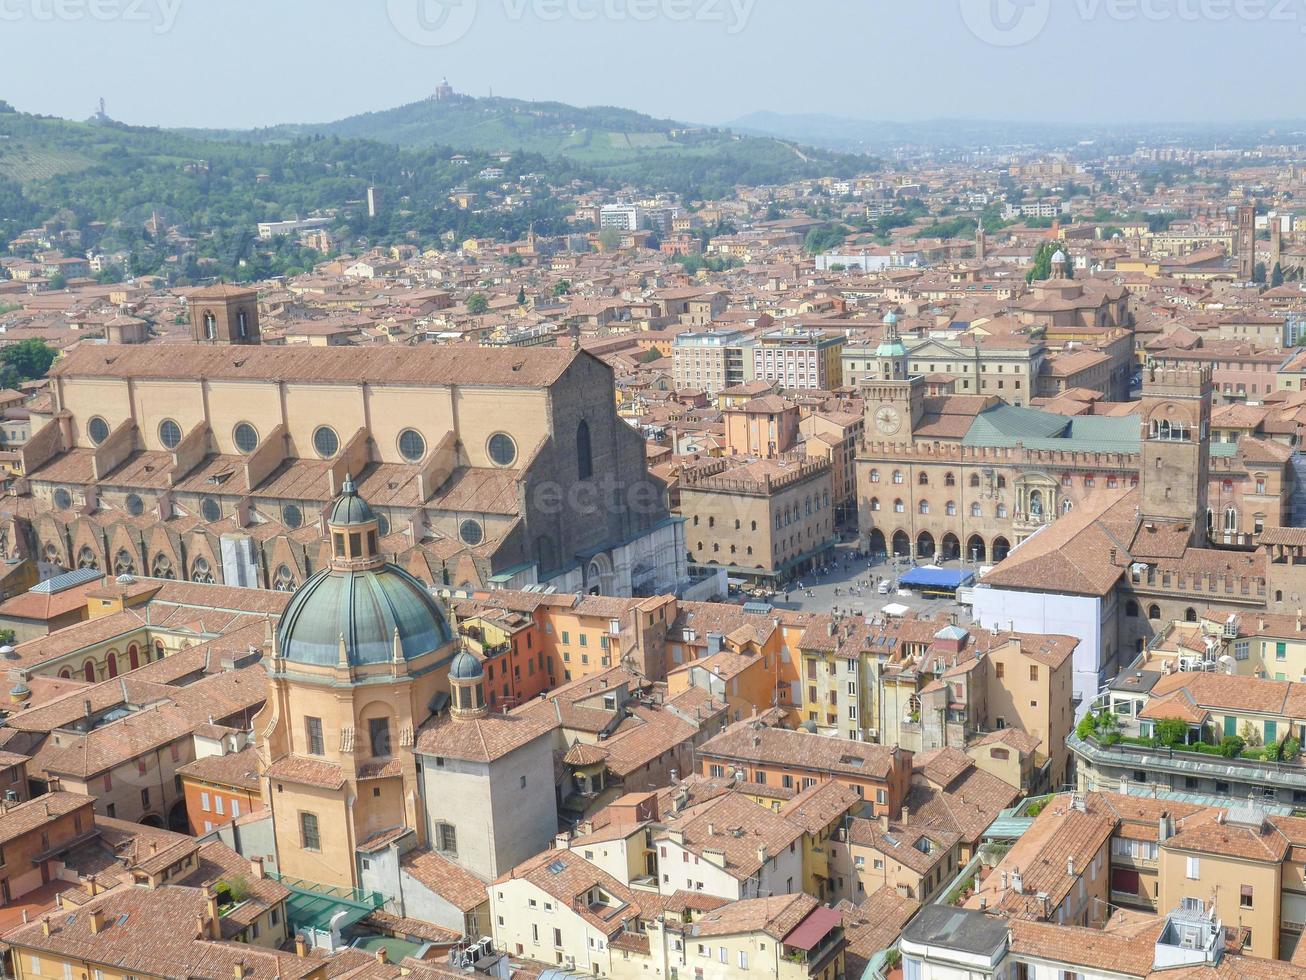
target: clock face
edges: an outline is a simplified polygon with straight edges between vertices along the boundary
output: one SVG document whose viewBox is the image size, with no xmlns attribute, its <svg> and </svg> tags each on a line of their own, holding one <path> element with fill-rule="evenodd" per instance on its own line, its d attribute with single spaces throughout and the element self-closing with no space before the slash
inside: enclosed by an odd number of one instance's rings
<svg viewBox="0 0 1306 980">
<path fill-rule="evenodd" d="M 902 421 L 900 413 L 893 406 L 885 405 L 878 410 L 875 416 L 876 426 L 882 433 L 891 435 L 896 433 L 901 429 Z"/>
</svg>

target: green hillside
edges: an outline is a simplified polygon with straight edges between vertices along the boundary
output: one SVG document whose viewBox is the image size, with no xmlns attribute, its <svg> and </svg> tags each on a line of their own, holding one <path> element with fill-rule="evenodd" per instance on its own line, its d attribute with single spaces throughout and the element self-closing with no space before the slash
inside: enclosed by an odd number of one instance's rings
<svg viewBox="0 0 1306 980">
<path fill-rule="evenodd" d="M 372 140 L 413 150 L 443 146 L 494 153 L 530 153 L 572 161 L 591 170 L 599 178 L 634 182 L 652 189 L 667 189 L 694 196 L 725 196 L 738 184 L 774 183 L 822 175 L 848 175 L 871 168 L 869 160 L 820 151 L 798 150 L 792 143 L 770 136 L 747 137 L 720 129 L 696 127 L 615 107 L 576 107 L 554 102 L 529 102 L 515 99 L 461 97 L 445 101 L 427 100 L 318 125 L 289 125 L 251 131 L 204 131 L 194 135 L 270 143 L 313 136 Z"/>
</svg>

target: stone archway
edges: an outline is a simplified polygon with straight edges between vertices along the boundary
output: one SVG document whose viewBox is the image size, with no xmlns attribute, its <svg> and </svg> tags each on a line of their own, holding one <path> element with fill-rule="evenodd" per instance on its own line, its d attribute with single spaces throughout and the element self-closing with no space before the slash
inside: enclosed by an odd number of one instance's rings
<svg viewBox="0 0 1306 980">
<path fill-rule="evenodd" d="M 982 537 L 977 534 L 971 536 L 967 541 L 965 557 L 969 560 L 981 563 L 986 562 L 988 557 L 988 552 L 986 544 Z"/>
<path fill-rule="evenodd" d="M 941 542 L 941 556 L 942 560 L 947 561 L 958 560 L 961 556 L 961 547 L 960 542 L 956 535 L 951 533 L 946 533 Z"/>
<path fill-rule="evenodd" d="M 882 557 L 887 555 L 887 545 L 884 533 L 881 529 L 875 528 L 870 533 L 868 540 L 868 550 L 871 555 Z"/>
<path fill-rule="evenodd" d="M 917 539 L 916 548 L 916 554 L 918 558 L 927 559 L 932 559 L 935 555 L 935 540 L 932 534 L 926 531 L 919 534 Z"/>
<path fill-rule="evenodd" d="M 168 814 L 167 829 L 179 833 L 189 834 L 190 830 L 185 800 L 178 800 L 171 807 Z"/>
<path fill-rule="evenodd" d="M 585 591 L 591 595 L 613 595 L 613 567 L 611 561 L 605 553 L 594 556 L 587 565 L 585 577 Z"/>
<path fill-rule="evenodd" d="M 909 557 L 911 552 L 911 542 L 907 533 L 901 530 L 896 532 L 893 537 L 893 555 L 897 557 Z"/>
<path fill-rule="evenodd" d="M 994 539 L 992 546 L 993 562 L 1000 562 L 1006 558 L 1010 552 L 1011 548 L 1010 544 L 1006 538 L 1000 536 Z"/>
<path fill-rule="evenodd" d="M 159 829 L 166 829 L 162 818 L 156 814 L 151 813 L 143 816 L 139 822 L 142 826 L 147 826 Z"/>
</svg>

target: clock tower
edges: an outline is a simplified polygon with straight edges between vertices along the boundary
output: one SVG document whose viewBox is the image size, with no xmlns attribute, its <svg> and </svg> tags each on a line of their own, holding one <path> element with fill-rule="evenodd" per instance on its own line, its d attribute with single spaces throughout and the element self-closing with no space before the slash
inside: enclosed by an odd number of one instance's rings
<svg viewBox="0 0 1306 980">
<path fill-rule="evenodd" d="M 874 358 L 874 375 L 863 382 L 863 395 L 865 402 L 865 440 L 911 444 L 914 430 L 923 412 L 923 385 L 921 377 L 910 377 L 907 351 L 898 332 L 898 317 L 891 311 L 884 319 L 885 332 Z"/>
</svg>

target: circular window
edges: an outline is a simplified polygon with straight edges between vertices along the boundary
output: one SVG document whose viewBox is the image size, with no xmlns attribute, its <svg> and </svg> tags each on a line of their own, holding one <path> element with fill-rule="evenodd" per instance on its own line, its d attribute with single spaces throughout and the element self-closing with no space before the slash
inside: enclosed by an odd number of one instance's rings
<svg viewBox="0 0 1306 980">
<path fill-rule="evenodd" d="M 92 418 L 88 424 L 88 435 L 93 444 L 98 445 L 102 444 L 110 435 L 110 428 L 107 422 L 102 418 L 97 416 Z"/>
<path fill-rule="evenodd" d="M 206 497 L 201 502 L 201 514 L 205 521 L 212 523 L 218 522 L 222 517 L 222 511 L 220 503 L 216 498 L 210 497 Z"/>
<path fill-rule="evenodd" d="M 56 509 L 65 510 L 70 508 L 72 504 L 72 498 L 70 492 L 63 488 L 58 488 L 53 493 L 52 497 L 53 503 Z"/>
<path fill-rule="evenodd" d="M 388 517 L 383 513 L 376 513 L 378 524 L 378 533 L 380 537 L 386 537 L 390 532 L 390 523 Z"/>
<path fill-rule="evenodd" d="M 420 433 L 413 429 L 405 429 L 399 436 L 398 448 L 402 457 L 409 462 L 419 462 L 426 456 L 426 442 Z"/>
<path fill-rule="evenodd" d="M 181 441 L 183 433 L 178 423 L 171 419 L 165 419 L 159 426 L 158 432 L 160 441 L 165 448 L 170 451 L 175 449 Z"/>
<path fill-rule="evenodd" d="M 259 441 L 258 433 L 254 426 L 246 422 L 240 422 L 233 431 L 233 440 L 238 450 L 245 455 L 252 453 L 257 446 Z"/>
<path fill-rule="evenodd" d="M 464 543 L 473 547 L 479 545 L 483 539 L 483 533 L 481 525 L 476 520 L 466 520 L 461 523 L 459 531 L 460 536 Z"/>
<path fill-rule="evenodd" d="M 490 438 L 488 445 L 488 451 L 491 459 L 497 466 L 511 466 L 517 457 L 517 449 L 511 437 L 504 433 L 497 433 Z"/>
<path fill-rule="evenodd" d="M 144 504 L 140 496 L 134 493 L 129 493 L 125 499 L 125 506 L 128 513 L 134 517 L 138 517 L 142 515 L 144 511 Z"/>
<path fill-rule="evenodd" d="M 339 452 L 339 439 L 335 432 L 329 427 L 321 426 L 313 433 L 313 445 L 318 455 L 325 459 L 333 458 Z"/>
<path fill-rule="evenodd" d="M 300 507 L 294 504 L 286 504 L 282 509 L 282 520 L 284 525 L 291 530 L 296 529 L 302 526 L 303 520 L 303 515 Z"/>
</svg>

